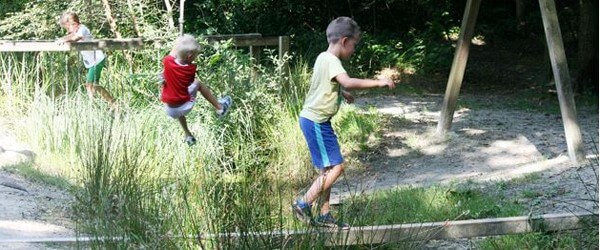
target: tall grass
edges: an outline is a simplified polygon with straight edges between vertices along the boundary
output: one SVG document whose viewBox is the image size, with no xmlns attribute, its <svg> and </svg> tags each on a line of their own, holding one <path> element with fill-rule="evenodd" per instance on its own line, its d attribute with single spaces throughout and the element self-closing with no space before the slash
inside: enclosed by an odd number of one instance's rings
<svg viewBox="0 0 600 250">
<path fill-rule="evenodd" d="M 306 149 L 297 122 L 300 99 L 306 89 L 306 74 L 291 79 L 281 76 L 281 67 L 267 68 L 252 65 L 249 57 L 230 49 L 228 43 L 208 46 L 198 60 L 200 78 L 217 96 L 232 95 L 235 106 L 225 119 L 218 119 L 207 102 L 201 99 L 188 117 L 189 126 L 201 143 L 189 148 L 183 141 L 183 134 L 177 122 L 167 117 L 157 99 L 159 89 L 153 75 L 160 70 L 157 62 L 130 66 L 119 52 L 111 53 L 100 84 L 106 86 L 120 104 L 120 111 L 114 112 L 99 98 L 89 99 L 80 85 L 85 73 L 76 58 L 57 53 L 21 54 L 0 54 L 1 102 L 6 105 L 3 111 L 11 120 L 20 137 L 36 147 L 35 152 L 46 152 L 38 158 L 41 170 L 50 165 L 60 165 L 58 175 L 66 177 L 75 187 L 76 203 L 73 208 L 80 234 L 97 237 L 97 247 L 192 248 L 202 247 L 265 246 L 281 244 L 263 239 L 244 239 L 199 240 L 187 237 L 230 232 L 276 231 L 301 227 L 290 217 L 289 204 L 298 187 L 306 184 L 312 174 Z M 156 62 L 156 52 L 140 52 L 135 55 L 139 61 Z M 296 70 L 307 72 L 303 67 Z"/>
<path fill-rule="evenodd" d="M 308 152 L 297 121 L 310 76 L 308 64 L 300 62 L 286 74 L 281 74 L 286 63 L 271 57 L 273 68 L 254 65 L 248 56 L 231 49 L 231 43 L 208 44 L 198 60 L 200 78 L 216 96 L 231 95 L 235 105 L 225 119 L 218 119 L 209 103 L 200 99 L 188 117 L 189 126 L 200 142 L 189 148 L 183 141 L 183 134 L 177 122 L 166 116 L 158 99 L 159 87 L 155 81 L 155 75 L 160 69 L 158 62 L 167 49 L 134 52 L 135 64 L 129 64 L 121 52 L 112 52 L 101 83 L 119 100 L 120 108 L 115 113 L 101 98 L 89 99 L 80 85 L 85 73 L 74 55 L 54 53 L 28 54 L 24 53 L 0 54 L 0 101 L 4 107 L 0 111 L 10 120 L 19 136 L 35 147 L 34 152 L 40 152 L 35 169 L 67 178 L 74 187 L 76 202 L 73 206 L 79 234 L 95 237 L 94 248 L 157 248 L 161 249 L 232 248 L 323 248 L 326 242 L 315 234 L 302 237 L 290 242 L 268 236 L 285 230 L 307 229 L 292 218 L 289 207 L 291 200 L 314 178 Z M 358 197 L 347 207 L 338 211 L 341 217 L 350 216 L 354 225 L 365 225 L 453 219 L 458 216 L 478 218 L 504 213 L 510 209 L 500 210 L 488 200 L 472 198 L 480 196 L 465 192 L 443 193 L 435 188 L 386 193 L 371 197 Z M 367 150 L 377 144 L 382 118 L 373 111 L 364 111 L 345 105 L 333 122 L 344 149 L 351 151 Z M 464 214 L 463 198 L 481 209 Z M 405 207 L 403 214 L 384 213 L 408 204 L 417 205 L 416 199 L 421 201 L 418 207 Z M 270 232 L 263 235 L 248 236 L 247 232 Z M 234 232 L 248 237 L 225 234 Z"/>
</svg>

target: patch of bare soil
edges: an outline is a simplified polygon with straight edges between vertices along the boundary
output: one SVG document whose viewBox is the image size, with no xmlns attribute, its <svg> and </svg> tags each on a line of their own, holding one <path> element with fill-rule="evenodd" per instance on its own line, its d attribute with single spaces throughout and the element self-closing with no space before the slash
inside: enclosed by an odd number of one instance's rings
<svg viewBox="0 0 600 250">
<path fill-rule="evenodd" d="M 382 142 L 372 153 L 359 155 L 364 169 L 347 169 L 346 176 L 332 189 L 332 203 L 342 202 L 346 198 L 360 194 L 406 186 L 455 185 L 467 184 L 491 195 L 499 195 L 513 199 L 527 208 L 531 214 L 590 212 L 598 213 L 598 109 L 581 107 L 577 112 L 587 160 L 586 164 L 576 165 L 569 161 L 561 114 L 505 108 L 506 97 L 493 96 L 481 97 L 465 95 L 461 97 L 462 102 L 477 103 L 471 108 L 459 108 L 455 114 L 451 130 L 446 136 L 441 138 L 435 134 L 443 95 L 426 95 L 421 96 L 383 96 L 364 98 L 355 103 L 360 107 L 374 107 L 381 113 L 390 117 L 391 125 L 384 129 Z M 425 247 L 440 249 L 472 249 L 472 244 L 467 240 L 435 242 Z"/>
<path fill-rule="evenodd" d="M 514 198 L 529 209 L 532 214 L 598 211 L 598 103 L 581 105 L 580 98 L 576 95 L 578 121 L 582 136 L 587 163 L 575 165 L 569 160 L 562 118 L 559 111 L 555 85 L 552 81 L 550 64 L 544 57 L 545 46 L 542 40 L 529 38 L 510 41 L 497 41 L 494 45 L 472 46 L 452 126 L 443 139 L 435 134 L 446 86 L 448 69 L 426 75 L 403 75 L 399 84 L 431 94 L 407 95 L 400 90 L 389 91 L 384 96 L 357 98 L 358 107 L 373 107 L 390 118 L 391 124 L 384 129 L 381 142 L 374 152 L 358 156 L 364 169 L 349 169 L 344 180 L 336 186 L 332 201 L 341 201 L 351 195 L 388 189 L 400 186 L 421 186 L 468 183 L 479 186 L 484 192 Z"/>
<path fill-rule="evenodd" d="M 358 100 L 357 105 L 365 107 L 372 106 L 382 113 L 391 116 L 392 125 L 386 128 L 379 148 L 370 154 L 361 155 L 366 169 L 358 171 L 349 171 L 346 176 L 356 192 L 367 192 L 392 188 L 399 186 L 420 186 L 461 183 L 467 181 L 487 185 L 491 181 L 505 181 L 535 174 L 531 181 L 515 186 L 510 185 L 496 188 L 510 196 L 518 196 L 518 189 L 540 191 L 540 196 L 566 201 L 575 197 L 589 198 L 591 190 L 586 190 L 584 183 L 591 183 L 597 189 L 597 178 L 593 170 L 598 168 L 598 110 L 579 110 L 579 121 L 586 155 L 591 164 L 576 166 L 569 160 L 561 115 L 539 112 L 488 108 L 470 109 L 464 108 L 457 110 L 451 130 L 445 137 L 441 138 L 435 134 L 443 96 L 430 95 L 419 97 L 397 96 L 384 96 Z M 558 204 L 535 207 L 541 212 L 548 213 L 566 209 L 577 211 L 584 208 L 593 211 L 592 204 L 581 204 L 568 208 Z M 339 185 L 336 197 L 340 199 L 353 193 L 349 191 L 340 190 L 344 185 Z M 502 103 L 502 101 L 486 99 L 481 101 Z M 537 199 L 535 203 L 544 203 Z"/>
<path fill-rule="evenodd" d="M 9 171 L 13 166 L 34 161 L 35 155 L 27 146 L 18 142 L 1 120 L 0 123 L 0 244 L 0 249 L 48 249 L 49 245 L 18 242 L 19 240 L 28 239 L 56 237 L 74 237 L 73 225 L 68 216 L 72 199 L 67 191 L 53 186 L 26 179 L 21 176 Z"/>
</svg>

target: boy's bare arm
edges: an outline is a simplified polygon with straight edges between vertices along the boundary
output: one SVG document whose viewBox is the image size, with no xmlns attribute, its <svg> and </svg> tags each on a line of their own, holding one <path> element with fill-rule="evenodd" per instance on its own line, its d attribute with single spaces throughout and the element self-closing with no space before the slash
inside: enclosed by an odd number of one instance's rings
<svg viewBox="0 0 600 250">
<path fill-rule="evenodd" d="M 59 42 L 73 42 L 81 40 L 83 37 L 81 35 L 75 34 L 69 34 L 59 39 Z"/>
<path fill-rule="evenodd" d="M 391 89 L 395 87 L 394 82 L 387 78 L 379 80 L 371 79 L 365 79 L 353 78 L 349 77 L 345 72 L 336 76 L 335 80 L 342 85 L 345 89 L 359 89 L 377 87 L 383 87 L 387 86 Z"/>
</svg>

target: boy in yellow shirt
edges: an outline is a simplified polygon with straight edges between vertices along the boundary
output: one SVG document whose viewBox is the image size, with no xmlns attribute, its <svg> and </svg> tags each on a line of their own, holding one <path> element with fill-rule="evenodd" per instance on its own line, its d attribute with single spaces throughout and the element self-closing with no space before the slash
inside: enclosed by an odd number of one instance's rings
<svg viewBox="0 0 600 250">
<path fill-rule="evenodd" d="M 321 53 L 317 58 L 314 65 L 310 88 L 304 103 L 303 109 L 300 114 L 299 122 L 310 152 L 313 165 L 320 171 L 320 175 L 315 179 L 307 193 L 293 203 L 292 208 L 297 218 L 305 222 L 322 226 L 344 229 L 348 229 L 350 225 L 336 220 L 330 213 L 330 194 L 332 186 L 344 170 L 343 161 L 337 138 L 329 120 L 337 113 L 343 97 L 347 103 L 353 103 L 354 97 L 344 89 L 358 89 L 376 87 L 384 87 L 395 88 L 394 82 L 389 79 L 376 80 L 351 78 L 346 72 L 341 63 L 340 59 L 347 60 L 354 54 L 356 45 L 360 39 L 360 28 L 354 20 L 348 17 L 339 17 L 331 22 L 327 28 L 326 33 L 329 46 L 327 51 Z M 318 197 L 322 197 L 323 202 L 319 214 L 316 218 L 312 218 L 312 204 Z"/>
</svg>

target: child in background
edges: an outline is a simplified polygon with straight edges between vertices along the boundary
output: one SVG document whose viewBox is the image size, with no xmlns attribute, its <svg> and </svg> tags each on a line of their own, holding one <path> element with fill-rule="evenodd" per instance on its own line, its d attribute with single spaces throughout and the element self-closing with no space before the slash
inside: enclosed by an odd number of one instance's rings
<svg viewBox="0 0 600 250">
<path fill-rule="evenodd" d="M 322 52 L 317 58 L 314 65 L 311 80 L 311 84 L 300 115 L 299 121 L 301 129 L 308 145 L 313 165 L 321 172 L 306 193 L 292 204 L 292 208 L 297 218 L 305 222 L 322 226 L 344 229 L 348 229 L 349 225 L 335 219 L 330 212 L 330 194 L 332 186 L 344 170 L 343 161 L 337 138 L 329 120 L 338 112 L 342 99 L 349 103 L 354 101 L 353 96 L 345 89 L 356 89 L 387 86 L 391 89 L 395 87 L 394 83 L 389 79 L 376 80 L 351 78 L 346 72 L 340 60 L 348 60 L 355 51 L 355 47 L 360 39 L 360 28 L 354 20 L 348 17 L 339 17 L 329 24 L 326 31 L 327 39 L 329 45 L 327 51 Z M 314 218 L 312 216 L 312 205 L 320 196 L 322 202 L 319 215 Z"/>
<path fill-rule="evenodd" d="M 227 96 L 216 100 L 209 89 L 200 82 L 196 77 L 196 66 L 193 62 L 200 50 L 200 46 L 194 37 L 188 34 L 178 37 L 170 54 L 163 58 L 163 69 L 162 76 L 164 80 L 161 95 L 161 100 L 165 105 L 165 111 L 171 117 L 178 120 L 185 133 L 185 142 L 190 146 L 195 144 L 196 140 L 188 128 L 185 115 L 189 113 L 193 107 L 196 101 L 196 95 L 198 90 L 206 100 L 214 106 L 219 117 L 223 117 L 228 112 L 232 102 L 231 97 Z"/>
<path fill-rule="evenodd" d="M 106 89 L 99 85 L 98 86 L 102 70 L 105 64 L 106 58 L 105 54 L 100 50 L 83 51 L 83 49 L 80 53 L 84 63 L 84 65 L 88 70 L 85 86 L 88 94 L 91 99 L 97 91 L 104 99 L 112 105 L 115 105 L 115 100 Z M 60 26 L 67 30 L 68 34 L 57 41 L 58 43 L 84 41 L 91 41 L 93 38 L 88 28 L 84 25 L 80 23 L 78 15 L 72 12 L 65 12 L 61 17 L 59 21 Z"/>
</svg>

